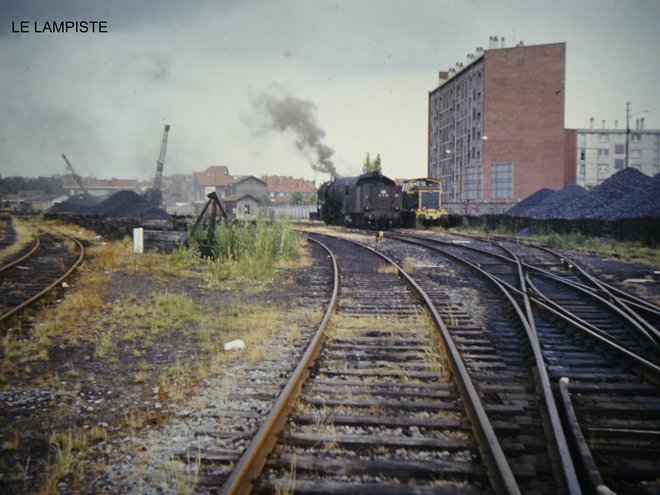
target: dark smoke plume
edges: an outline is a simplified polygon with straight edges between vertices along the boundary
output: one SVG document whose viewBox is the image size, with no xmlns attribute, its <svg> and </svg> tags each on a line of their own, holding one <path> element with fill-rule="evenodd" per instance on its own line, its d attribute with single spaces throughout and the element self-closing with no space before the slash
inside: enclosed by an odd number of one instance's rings
<svg viewBox="0 0 660 495">
<path fill-rule="evenodd" d="M 334 150 L 321 142 L 325 135 L 325 131 L 318 126 L 316 119 L 316 107 L 313 102 L 288 96 L 279 98 L 263 94 L 256 99 L 256 105 L 270 116 L 270 128 L 281 132 L 292 130 L 296 136 L 295 143 L 297 148 L 310 162 L 313 169 L 323 173 L 328 173 L 334 178 L 340 177 L 331 159 Z"/>
</svg>

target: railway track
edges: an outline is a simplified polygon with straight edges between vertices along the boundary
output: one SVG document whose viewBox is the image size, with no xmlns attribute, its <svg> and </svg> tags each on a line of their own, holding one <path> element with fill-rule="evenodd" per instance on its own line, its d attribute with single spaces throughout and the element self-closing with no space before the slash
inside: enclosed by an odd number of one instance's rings
<svg viewBox="0 0 660 495">
<path fill-rule="evenodd" d="M 269 458 L 262 458 L 278 429 L 269 424 L 284 424 L 282 417 L 261 427 L 271 435 L 270 441 L 255 437 L 224 486 L 223 493 L 268 492 L 291 489 L 298 493 L 478 493 L 483 492 L 518 493 L 520 479 L 531 487 L 536 473 L 520 462 L 513 471 L 505 458 L 496 431 L 522 430 L 522 426 L 499 421 L 494 428 L 489 416 L 500 412 L 496 404 L 483 404 L 478 397 L 487 392 L 475 388 L 442 320 L 427 295 L 410 279 L 416 291 L 412 292 L 389 263 L 372 252 L 338 239 L 324 238 L 322 242 L 339 256 L 341 288 L 336 315 L 324 346 L 318 350 L 319 358 L 304 386 L 300 381 L 292 387 L 301 391 L 299 405 L 292 413 Z M 423 314 L 427 310 L 418 303 L 421 296 L 442 337 L 440 345 L 446 348 L 449 364 L 444 366 L 436 350 L 437 332 Z M 543 446 L 527 456 L 526 461 L 541 466 L 544 462 Z M 505 385 L 506 393 L 516 393 Z M 258 476 L 264 462 L 266 469 Z"/>
<path fill-rule="evenodd" d="M 35 237 L 35 241 L 26 252 L 21 253 L 0 267 L 0 323 L 4 323 L 59 286 L 80 264 L 84 257 L 84 247 L 80 241 L 68 235 L 43 232 L 39 232 Z"/>
<path fill-rule="evenodd" d="M 657 475 L 660 470 L 660 375 L 657 363 L 657 344 L 651 339 L 657 326 L 637 313 L 633 315 L 626 306 L 642 307 L 652 315 L 657 309 L 646 302 L 624 297 L 623 305 L 612 296 L 610 288 L 602 289 L 572 262 L 560 259 L 555 254 L 534 246 L 506 246 L 490 244 L 478 240 L 468 243 L 451 238 L 437 239 L 416 236 L 404 238 L 395 236 L 416 248 L 465 264 L 460 274 L 483 294 L 489 293 L 483 281 L 487 279 L 492 293 L 493 277 L 501 284 L 500 291 L 508 291 L 510 300 L 525 306 L 527 323 L 535 329 L 532 340 L 536 340 L 563 422 L 565 435 L 585 491 L 608 488 L 621 493 L 657 493 L 660 488 Z M 483 318 L 486 339 L 491 344 L 506 312 L 498 311 Z M 514 349 L 503 347 L 510 354 L 521 348 L 522 336 L 521 332 L 510 340 Z M 419 273 L 430 284 L 443 281 L 435 277 Z M 481 352 L 486 352 L 485 340 L 480 340 Z M 450 298 L 447 305 L 460 304 Z M 639 329 L 648 329 L 646 337 Z"/>
</svg>

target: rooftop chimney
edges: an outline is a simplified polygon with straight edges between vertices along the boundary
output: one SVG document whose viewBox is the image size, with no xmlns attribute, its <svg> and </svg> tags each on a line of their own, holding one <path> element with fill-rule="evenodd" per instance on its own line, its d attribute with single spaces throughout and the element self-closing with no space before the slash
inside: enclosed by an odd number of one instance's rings
<svg viewBox="0 0 660 495">
<path fill-rule="evenodd" d="M 503 48 L 505 48 L 505 39 L 503 36 L 501 39 L 501 43 L 500 47 Z"/>
<path fill-rule="evenodd" d="M 618 120 L 615 120 L 614 123 L 614 129 L 617 129 L 618 127 Z"/>
<path fill-rule="evenodd" d="M 594 128 L 594 117 L 591 117 L 590 120 L 590 129 L 593 130 Z"/>
<path fill-rule="evenodd" d="M 645 119 L 643 116 L 640 120 L 640 130 L 644 130 L 644 127 Z"/>
</svg>

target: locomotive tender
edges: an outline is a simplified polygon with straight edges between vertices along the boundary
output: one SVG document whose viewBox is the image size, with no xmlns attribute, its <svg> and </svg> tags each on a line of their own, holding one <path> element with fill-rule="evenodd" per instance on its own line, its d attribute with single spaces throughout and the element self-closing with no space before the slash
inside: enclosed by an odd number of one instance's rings
<svg viewBox="0 0 660 495">
<path fill-rule="evenodd" d="M 355 177 L 347 177 L 339 178 L 321 185 L 318 191 L 318 198 L 319 218 L 326 223 L 353 227 L 385 229 L 401 225 L 402 203 L 402 190 L 395 182 L 378 172 L 371 172 Z"/>
</svg>

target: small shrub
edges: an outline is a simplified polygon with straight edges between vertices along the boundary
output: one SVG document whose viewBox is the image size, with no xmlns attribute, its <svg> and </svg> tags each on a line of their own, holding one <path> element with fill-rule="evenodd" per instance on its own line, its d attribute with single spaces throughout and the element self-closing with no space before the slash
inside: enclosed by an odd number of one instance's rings
<svg viewBox="0 0 660 495">
<path fill-rule="evenodd" d="M 209 268 L 214 277 L 218 280 L 225 280 L 233 278 L 244 278 L 256 280 L 268 280 L 273 278 L 277 270 L 278 264 L 282 260 L 297 258 L 302 242 L 302 237 L 294 231 L 291 223 L 283 221 L 269 222 L 260 217 L 255 224 L 244 224 L 223 222 L 217 227 L 215 236 L 216 240 L 213 250 L 216 259 L 209 261 Z"/>
</svg>

